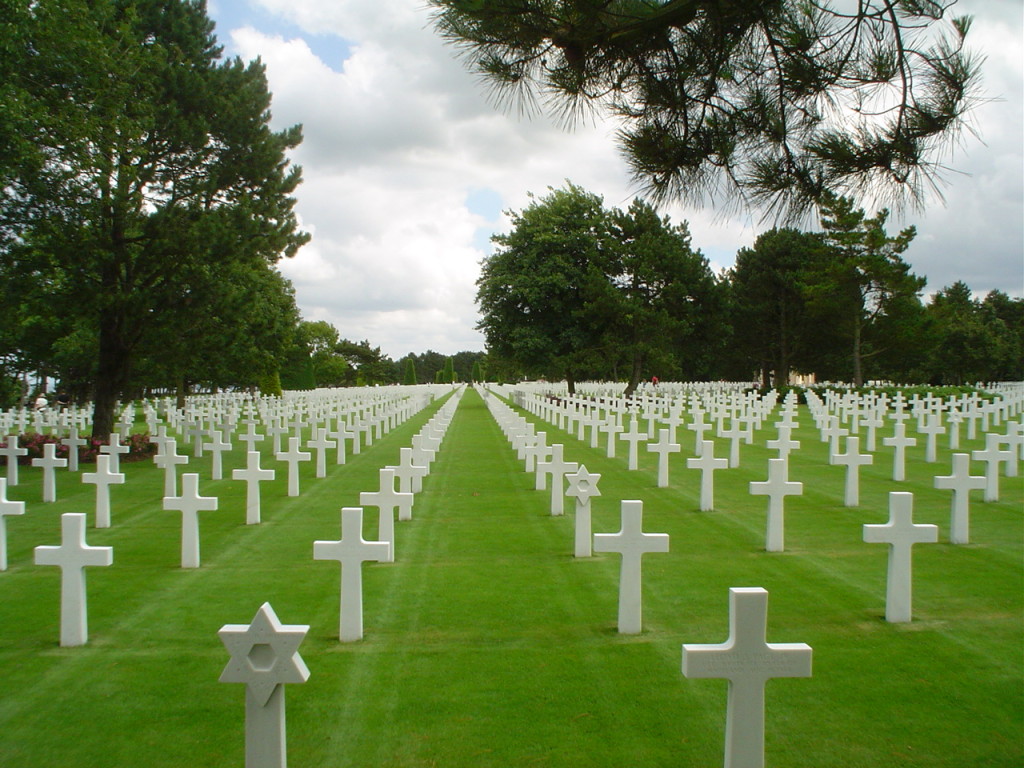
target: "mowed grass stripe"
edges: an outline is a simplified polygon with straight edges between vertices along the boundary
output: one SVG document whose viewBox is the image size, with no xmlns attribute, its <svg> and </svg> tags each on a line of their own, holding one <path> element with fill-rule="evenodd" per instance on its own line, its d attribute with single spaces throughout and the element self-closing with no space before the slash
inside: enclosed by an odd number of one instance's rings
<svg viewBox="0 0 1024 768">
<path fill-rule="evenodd" d="M 400 562 L 366 569 L 368 632 L 364 643 L 337 649 L 338 676 L 350 684 L 329 741 L 302 757 L 310 765 L 418 765 L 473 766 L 623 764 L 641 757 L 651 765 L 668 765 L 679 756 L 678 695 L 682 686 L 670 665 L 667 678 L 658 652 L 646 642 L 619 638 L 615 631 L 618 558 L 573 559 L 571 517 L 553 518 L 548 514 L 548 494 L 533 491 L 533 476 L 526 475 L 476 392 L 466 393 L 414 511 L 414 521 L 398 525 Z M 711 758 L 719 749 L 712 736 L 695 755 Z M 383 600 L 388 604 L 382 613 L 370 608 Z M 673 706 L 662 706 L 669 691 Z M 697 708 L 687 717 L 704 717 Z"/>
</svg>

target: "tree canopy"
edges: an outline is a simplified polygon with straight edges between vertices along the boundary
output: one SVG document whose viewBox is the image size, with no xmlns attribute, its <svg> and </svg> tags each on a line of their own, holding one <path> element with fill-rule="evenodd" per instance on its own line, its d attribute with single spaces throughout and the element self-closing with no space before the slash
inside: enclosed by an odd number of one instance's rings
<svg viewBox="0 0 1024 768">
<path fill-rule="evenodd" d="M 94 428 L 100 435 L 110 431 L 115 400 L 130 387 L 133 364 L 144 347 L 183 318 L 228 311 L 232 303 L 217 296 L 217 287 L 232 281 L 237 269 L 263 270 L 294 251 L 309 238 L 298 230 L 291 195 L 301 179 L 299 168 L 290 168 L 285 152 L 302 141 L 299 127 L 271 132 L 267 81 L 260 61 L 223 60 L 202 1 L 196 0 L 7 0 L 12 13 L 1 28 L 5 81 L 0 96 L 3 189 L 0 201 L 0 272 L 5 280 L 31 288 L 43 302 L 25 310 L 36 315 L 56 314 L 94 328 L 97 337 Z"/>
<path fill-rule="evenodd" d="M 430 0 L 438 32 L 462 51 L 469 63 L 500 96 L 530 106 L 539 101 L 569 117 L 586 108 L 602 109 L 621 119 L 620 143 L 636 177 L 657 200 L 675 197 L 694 204 L 711 200 L 753 205 L 792 221 L 802 216 L 828 192 L 897 205 L 907 201 L 918 205 L 934 187 L 946 153 L 978 100 L 979 60 L 965 49 L 970 17 L 952 17 L 953 0 L 860 0 L 851 3 L 814 0 Z"/>
<path fill-rule="evenodd" d="M 691 249 L 688 228 L 659 217 L 652 207 L 637 199 L 627 211 L 605 209 L 601 198 L 570 183 L 565 188 L 555 189 L 512 216 L 513 230 L 492 238 L 498 249 L 484 261 L 477 285 L 481 319 L 478 327 L 484 332 L 489 352 L 496 358 L 512 362 L 529 375 L 566 377 L 571 389 L 581 376 L 618 376 L 618 365 L 623 364 L 630 393 L 655 365 L 663 375 L 680 367 L 684 358 L 697 361 L 707 349 L 705 331 L 714 321 L 715 282 L 705 258 Z"/>
</svg>

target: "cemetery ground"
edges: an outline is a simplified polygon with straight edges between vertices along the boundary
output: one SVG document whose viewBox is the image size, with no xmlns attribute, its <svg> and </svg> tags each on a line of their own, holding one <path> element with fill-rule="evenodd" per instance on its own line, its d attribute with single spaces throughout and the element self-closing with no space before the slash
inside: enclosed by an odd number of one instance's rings
<svg viewBox="0 0 1024 768">
<path fill-rule="evenodd" d="M 274 460 L 264 442 L 262 466 L 278 470 L 275 481 L 262 483 L 262 524 L 245 526 L 245 482 L 210 480 L 210 458 L 192 459 L 180 472 L 200 472 L 200 494 L 219 497 L 219 510 L 200 513 L 201 568 L 180 568 L 181 514 L 162 509 L 163 472 L 150 461 L 121 465 L 128 482 L 111 489 L 111 528 L 94 528 L 95 488 L 61 469 L 56 503 L 41 503 L 41 470 L 25 466 L 7 498 L 26 501 L 25 515 L 7 518 L 9 570 L 0 574 L 0 764 L 3 768 L 241 766 L 244 752 L 244 686 L 217 682 L 229 656 L 216 634 L 224 623 L 247 624 L 265 601 L 283 622 L 312 627 L 298 650 L 311 671 L 308 683 L 286 686 L 289 764 L 298 768 L 318 767 L 721 766 L 727 683 L 683 678 L 681 644 L 724 642 L 729 634 L 728 589 L 743 586 L 768 589 L 768 642 L 805 642 L 813 648 L 813 678 L 771 680 L 766 689 L 766 763 L 781 768 L 964 768 L 1024 765 L 1024 591 L 1022 585 L 1023 478 L 1001 478 L 1000 502 L 982 503 L 980 490 L 971 493 L 970 545 L 949 544 L 950 492 L 933 488 L 933 476 L 950 474 L 951 453 L 943 440 L 936 464 L 925 463 L 923 440 L 908 452 L 906 481 L 892 482 L 892 450 L 878 443 L 874 464 L 861 468 L 860 506 L 843 507 L 845 469 L 828 465 L 827 449 L 803 406 L 788 478 L 804 483 L 804 494 L 785 499 L 785 552 L 765 552 L 766 497 L 749 495 L 748 483 L 766 479 L 773 417 L 741 451 L 740 467 L 715 472 L 715 511 L 699 512 L 700 473 L 684 463 L 693 454 L 692 434 L 680 429 L 683 452 L 671 457 L 671 487 L 656 488 L 656 456 L 641 448 L 638 471 L 627 471 L 624 443 L 615 459 L 543 421 L 549 444 L 564 443 L 566 458 L 602 475 L 593 507 L 593 532 L 619 531 L 621 499 L 643 499 L 643 529 L 670 535 L 670 551 L 643 559 L 643 633 L 629 636 L 616 632 L 619 556 L 573 557 L 573 499 L 561 518 L 549 515 L 550 493 L 538 491 L 476 391 L 466 392 L 415 503 L 412 520 L 396 523 L 395 562 L 363 565 L 365 639 L 347 644 L 338 642 L 339 564 L 312 560 L 313 541 L 337 539 L 342 506 L 358 506 L 360 492 L 378 490 L 378 469 L 391 464 L 438 406 L 434 404 L 339 466 L 329 460 L 327 478 L 315 479 L 315 461 L 301 465 L 301 496 L 287 497 L 287 466 Z M 83 647 L 59 648 L 60 570 L 33 564 L 33 547 L 59 543 L 64 512 L 88 512 L 87 543 L 113 547 L 113 566 L 87 569 L 89 640 Z M 887 521 L 889 491 L 914 493 L 914 522 L 939 525 L 939 543 L 913 547 L 913 622 L 893 625 L 884 620 L 887 547 L 863 542 L 862 525 Z M 224 460 L 224 478 L 245 465 L 244 445 L 238 442 Z M 377 509 L 365 509 L 364 538 L 376 539 Z M 961 442 L 961 452 L 983 448 L 982 436 Z M 728 440 L 716 439 L 715 455 L 728 456 Z"/>
</svg>

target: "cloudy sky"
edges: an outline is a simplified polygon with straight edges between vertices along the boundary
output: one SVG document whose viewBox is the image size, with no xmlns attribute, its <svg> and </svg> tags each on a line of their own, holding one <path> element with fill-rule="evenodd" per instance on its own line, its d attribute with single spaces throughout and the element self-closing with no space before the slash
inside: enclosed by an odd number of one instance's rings
<svg viewBox="0 0 1024 768">
<path fill-rule="evenodd" d="M 474 299 L 480 260 L 490 252 L 490 236 L 509 227 L 504 211 L 520 211 L 529 204 L 528 192 L 543 194 L 569 180 L 603 197 L 607 207 L 626 207 L 637 192 L 613 142 L 614 124 L 597 122 L 568 129 L 544 115 L 524 116 L 495 107 L 483 86 L 433 31 L 423 0 L 208 0 L 208 10 L 227 54 L 264 60 L 272 93 L 274 127 L 303 124 L 305 141 L 292 155 L 305 173 L 296 204 L 302 225 L 313 240 L 280 269 L 293 282 L 304 319 L 330 321 L 346 339 L 368 340 L 396 360 L 409 352 L 484 350 Z M 925 212 L 890 221 L 889 232 L 914 223 L 919 234 L 904 256 L 933 292 L 962 278 L 980 295 L 997 288 L 1018 297 L 1024 293 L 1024 6 L 1019 0 L 960 0 L 958 11 L 974 15 L 973 48 L 986 57 L 984 90 L 991 100 L 976 111 L 974 127 L 981 138 L 967 136 L 946 162 L 958 172 L 949 174 L 944 203 L 935 200 Z M 708 257 L 716 271 L 732 264 L 736 251 L 769 227 L 757 213 L 722 219 L 713 210 L 664 208 L 673 221 L 689 221 L 694 245 Z"/>
</svg>

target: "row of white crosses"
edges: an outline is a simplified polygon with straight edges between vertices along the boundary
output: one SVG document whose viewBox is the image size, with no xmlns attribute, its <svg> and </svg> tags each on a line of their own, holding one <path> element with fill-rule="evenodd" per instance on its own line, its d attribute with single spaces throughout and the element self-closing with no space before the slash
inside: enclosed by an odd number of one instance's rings
<svg viewBox="0 0 1024 768">
<path fill-rule="evenodd" d="M 913 416 L 929 439 L 929 454 L 933 453 L 939 418 L 931 411 L 958 410 L 974 415 L 982 411 L 1006 420 L 1006 434 L 986 433 L 986 449 L 953 456 L 954 475 L 936 481 L 938 487 L 954 489 L 954 530 L 964 531 L 967 499 L 966 487 L 978 484 L 964 469 L 964 462 L 972 458 L 985 463 L 985 501 L 997 501 L 1000 466 L 1008 477 L 1016 474 L 1017 456 L 1024 460 L 1024 426 L 1018 421 L 1008 421 L 1024 409 L 1020 386 L 1009 386 L 992 404 L 973 396 L 943 402 L 934 398 L 912 398 L 908 414 L 901 394 L 893 400 L 894 434 L 882 441 L 894 449 L 894 481 L 904 481 L 905 449 L 916 444 L 917 439 L 906 436 L 906 420 Z M 738 448 L 740 437 L 749 440 L 753 429 L 767 417 L 775 403 L 774 392 L 759 401 L 754 395 L 717 392 L 706 403 L 691 394 L 689 412 L 693 420 L 687 427 L 696 433 L 695 457 L 687 459 L 688 467 L 701 470 L 700 510 L 714 509 L 714 471 L 738 465 Z M 845 467 L 844 505 L 859 506 L 860 468 L 875 462 L 871 452 L 861 453 L 860 437 L 848 434 L 860 424 L 868 425 L 868 447 L 874 450 L 874 430 L 888 413 L 886 397 L 826 394 L 830 407 L 809 391 L 810 410 L 829 449 L 830 463 Z M 751 492 L 770 495 L 767 550 L 781 551 L 782 496 L 803 492 L 801 486 L 789 482 L 785 463 L 772 459 L 766 484 L 751 484 Z M 801 444 L 790 437 L 795 424 L 795 398 L 789 394 L 783 407 L 783 419 L 775 424 L 779 431 L 778 439 L 768 441 L 768 447 L 777 450 L 782 461 Z M 543 418 L 568 409 L 586 410 L 585 400 L 545 398 L 520 392 L 516 400 Z M 679 401 L 656 404 L 650 396 L 640 408 L 648 415 L 648 433 L 654 429 L 654 417 L 660 412 L 671 433 L 680 424 Z M 706 413 L 719 422 L 719 435 L 730 438 L 730 460 L 726 462 L 704 452 L 714 444 L 702 438 L 709 425 L 703 421 Z M 666 451 L 659 456 L 658 485 L 667 484 L 667 452 L 676 449 L 666 436 L 650 450 Z M 629 407 L 625 401 L 611 401 L 610 413 Z M 742 421 L 744 425 L 721 429 L 725 418 Z M 957 532 L 954 543 L 966 543 L 966 539 Z M 840 451 L 840 440 L 846 437 L 845 451 Z M 628 434 L 639 434 L 634 426 Z"/>
<path fill-rule="evenodd" d="M 40 565 L 57 565 L 62 571 L 61 610 L 61 646 L 75 646 L 87 643 L 87 605 L 84 568 L 88 566 L 110 566 L 113 561 L 112 547 L 90 547 L 85 541 L 86 514 L 67 513 L 62 516 L 62 542 L 60 546 L 40 546 L 35 549 L 35 562 Z M 164 509 L 181 511 L 183 517 L 181 559 L 182 568 L 196 568 L 200 566 L 198 512 L 217 509 L 219 499 L 200 495 L 198 486 L 199 474 L 185 474 L 182 479 L 182 494 L 164 497 Z M 97 485 L 96 525 L 101 528 L 110 526 L 108 485 L 124 482 L 124 475 L 116 470 L 119 455 L 127 450 L 127 446 L 121 446 L 116 432 L 111 438 L 108 450 L 97 457 L 97 472 L 83 474 L 82 481 Z M 7 570 L 5 516 L 24 514 L 24 502 L 9 501 L 6 497 L 7 482 L 4 478 L 0 494 L 0 570 Z M 165 456 L 175 454 L 175 439 L 164 436 L 157 441 Z M 247 509 L 248 522 L 253 522 Z M 257 510 L 255 522 L 259 522 Z"/>
<path fill-rule="evenodd" d="M 985 501 L 998 501 L 999 466 L 1003 462 L 1008 477 L 1016 473 L 1017 456 L 1021 454 L 1024 429 L 1020 422 L 1006 421 L 1006 434 L 986 433 L 986 449 L 968 454 L 953 454 L 953 470 L 951 475 L 934 477 L 935 488 L 952 490 L 950 543 L 963 544 L 969 543 L 969 490 L 985 489 Z M 779 451 L 779 458 L 770 459 L 768 481 L 750 483 L 750 493 L 769 496 L 766 542 L 766 550 L 775 552 L 784 550 L 783 502 L 786 495 L 802 495 L 802 483 L 789 481 L 787 460 L 790 450 L 800 448 L 800 443 L 791 439 L 791 430 L 797 427 L 795 398 L 790 394 L 783 405 L 781 421 L 775 422 L 779 438 L 768 441 L 768 447 Z M 845 453 L 838 450 L 838 440 L 848 431 L 838 427 L 839 417 L 828 415 L 820 400 L 810 392 L 811 411 L 819 425 L 823 440 L 830 440 L 830 463 L 846 467 L 845 506 L 859 507 L 859 468 L 872 463 L 873 455 L 861 453 L 858 436 L 848 436 Z M 706 512 L 714 507 L 712 472 L 726 467 L 726 461 L 712 456 L 710 441 L 705 441 L 699 457 L 688 459 L 688 466 L 702 470 L 700 509 Z M 1004 418 L 1016 417 L 1021 410 L 1021 398 L 1017 388 L 998 401 L 1003 407 L 990 409 Z M 897 396 L 894 407 L 895 435 L 885 441 L 900 450 L 908 444 L 901 439 L 904 433 L 903 405 L 901 397 Z M 972 457 L 986 463 L 985 477 L 970 475 L 969 462 Z M 912 400 L 912 409 L 925 424 L 934 423 L 925 407 Z M 836 401 L 856 415 L 858 398 L 848 396 Z M 903 480 L 901 455 L 895 463 L 900 470 L 894 479 Z M 698 404 L 694 423 L 699 423 L 702 413 Z M 965 411 L 971 408 L 972 400 L 960 404 Z M 895 611 L 889 615 L 905 615 L 906 611 Z"/>
<path fill-rule="evenodd" d="M 282 625 L 269 603 L 263 603 L 250 625 L 224 625 L 218 633 L 232 657 L 220 677 L 221 682 L 245 683 L 246 687 L 245 744 L 246 768 L 285 768 L 287 762 L 284 684 L 305 683 L 311 673 L 296 650 L 309 629 L 309 625 Z M 346 507 L 341 510 L 341 539 L 336 541 L 315 541 L 313 547 L 313 559 L 337 560 L 341 566 L 341 593 L 339 611 L 339 639 L 343 642 L 359 640 L 363 634 L 362 583 L 362 563 L 369 561 L 389 561 L 393 559 L 394 540 L 367 541 L 362 537 L 363 507 Z M 411 519 L 411 491 L 394 495 L 395 466 L 381 469 L 382 490 L 375 494 L 361 494 L 360 503 L 380 506 L 382 531 L 386 529 L 385 516 L 393 520 L 395 495 L 410 497 L 409 504 L 401 504 L 406 515 L 400 519 Z M 421 450 L 432 454 L 441 440 L 461 395 L 461 391 L 430 420 L 417 437 L 425 436 L 432 448 Z M 425 465 L 408 465 L 402 475 L 409 483 L 427 473 L 430 461 L 422 453 L 418 456 L 427 460 Z"/>
<path fill-rule="evenodd" d="M 316 478 L 326 477 L 327 449 L 336 448 L 336 463 L 345 464 L 345 439 L 353 439 L 353 453 L 358 452 L 360 429 L 350 432 L 337 410 L 329 410 L 321 400 L 318 408 L 296 409 L 290 413 L 288 431 L 293 429 L 299 434 L 288 436 L 288 450 L 274 452 L 275 458 L 287 465 L 287 493 L 290 498 L 300 496 L 299 465 L 312 459 L 313 452 L 302 450 L 300 436 L 304 428 L 311 427 L 314 436 L 306 443 L 317 455 Z M 217 497 L 203 497 L 198 492 L 198 474 L 184 474 L 181 496 L 175 492 L 175 466 L 187 462 L 187 457 L 177 455 L 175 439 L 160 435 L 154 438 L 160 447 L 154 461 L 165 470 L 165 488 L 164 509 L 182 512 L 182 568 L 200 567 L 198 525 L 198 512 L 217 509 Z M 261 523 L 260 483 L 275 479 L 276 471 L 260 467 L 261 454 L 254 446 L 266 437 L 255 431 L 255 406 L 250 405 L 244 419 L 248 430 L 238 438 L 247 444 L 246 468 L 232 470 L 232 478 L 246 482 L 246 522 L 251 525 Z M 349 398 L 347 416 L 352 420 L 352 413 L 378 413 L 378 438 L 428 403 L 430 398 L 402 398 L 397 396 L 364 406 Z M 217 452 L 213 456 L 213 480 L 221 477 L 220 451 L 233 449 L 231 442 L 224 440 L 219 429 L 193 429 L 194 440 L 201 441 L 204 433 L 212 440 L 204 446 Z M 237 412 L 217 415 L 215 408 L 211 407 L 200 420 L 219 423 L 232 432 L 237 425 Z M 337 418 L 337 430 L 319 426 L 324 418 L 329 422 Z M 280 416 L 270 417 L 270 425 Z M 334 434 L 338 440 L 328 439 Z M 270 408 L 264 400 L 265 410 Z"/>
<path fill-rule="evenodd" d="M 730 592 L 730 636 L 725 643 L 709 645 L 684 644 L 682 674 L 694 678 L 726 678 L 729 684 L 726 724 L 725 768 L 757 768 L 764 765 L 764 689 L 768 679 L 779 677 L 808 677 L 811 673 L 811 648 L 804 644 L 775 644 L 766 642 L 768 592 L 760 588 L 732 588 Z M 642 528 L 642 500 L 623 500 L 621 504 L 622 526 L 616 534 L 593 534 L 594 552 L 615 552 L 621 554 L 618 629 L 621 634 L 633 634 L 641 632 L 641 562 L 643 554 L 669 551 L 669 535 L 645 533 Z M 531 425 L 505 404 L 492 397 L 487 400 L 491 412 L 514 447 L 528 440 Z M 585 466 L 580 466 L 575 473 L 568 475 L 569 489 L 566 494 L 577 499 L 577 520 L 585 508 L 589 521 L 589 498 L 600 495 L 595 484 L 601 476 L 588 473 Z M 589 542 L 582 554 L 578 535 L 576 556 L 590 556 Z M 553 451 L 559 460 L 561 451 Z"/>
<path fill-rule="evenodd" d="M 265 602 L 249 625 L 225 625 L 218 634 L 232 655 L 220 681 L 246 683 L 246 768 L 283 768 L 287 765 L 283 684 L 305 682 L 310 674 L 296 649 L 310 627 L 280 624 L 270 605 Z M 87 608 L 84 567 L 112 565 L 113 547 L 91 547 L 85 543 L 86 514 L 71 513 L 62 515 L 62 545 L 36 547 L 36 564 L 58 566 L 62 569 L 61 646 L 78 646 L 87 642 Z M 387 559 L 365 553 L 391 552 L 392 543 L 362 540 L 362 508 L 342 509 L 342 541 L 314 543 L 314 559 L 340 559 L 343 571 L 341 610 L 341 640 L 356 639 L 362 636 L 361 563 L 369 559 Z M 184 474 L 181 497 L 164 498 L 165 509 L 179 509 L 183 515 L 182 568 L 199 567 L 198 512 L 217 508 L 217 498 L 198 495 L 198 474 Z M 23 514 L 25 503 L 6 501 L 6 480 L 0 487 L 0 513 Z M 439 424 L 437 415 L 425 429 L 433 437 Z M 453 408 L 445 407 L 441 422 L 446 429 Z M 405 473 L 409 478 L 421 477 L 424 472 Z M 393 481 L 395 468 L 387 468 L 388 475 Z M 4 563 L 6 568 L 6 546 L 3 547 Z M 172 451 L 174 439 L 168 439 Z"/>
<path fill-rule="evenodd" d="M 566 496 L 576 499 L 574 541 L 574 555 L 579 558 L 591 556 L 593 552 L 615 552 L 621 555 L 618 614 L 618 631 L 622 634 L 636 634 L 642 632 L 641 566 L 642 556 L 647 553 L 669 551 L 668 535 L 645 533 L 642 528 L 642 501 L 627 500 L 621 501 L 621 530 L 615 534 L 591 533 L 590 498 L 601 495 L 597 485 L 601 475 L 588 472 L 586 466 L 564 460 L 562 444 L 554 444 L 542 452 L 550 458 L 534 461 L 537 490 L 545 490 L 547 478 L 551 483 L 551 516 L 563 515 L 562 499 Z M 487 395 L 486 400 L 490 412 L 515 450 L 535 458 L 538 454 L 532 450 L 544 445 L 544 432 L 536 433 L 531 424 L 498 398 Z"/>
<path fill-rule="evenodd" d="M 339 641 L 354 642 L 363 638 L 362 563 L 367 562 L 390 562 L 394 560 L 395 542 L 393 520 L 396 505 L 407 511 L 402 519 L 411 519 L 412 497 L 416 479 L 427 473 L 464 391 L 460 389 L 442 407 L 413 439 L 413 447 L 410 453 L 403 453 L 403 460 L 398 467 L 387 467 L 381 470 L 381 491 L 361 494 L 359 503 L 378 506 L 380 513 L 378 540 L 368 541 L 363 538 L 363 507 L 344 507 L 341 511 L 341 539 L 332 541 L 314 541 L 313 558 L 317 560 L 336 560 L 341 565 L 341 584 L 339 610 Z M 394 491 L 395 477 L 401 477 L 409 483 L 409 491 Z"/>
</svg>

